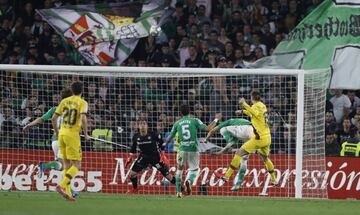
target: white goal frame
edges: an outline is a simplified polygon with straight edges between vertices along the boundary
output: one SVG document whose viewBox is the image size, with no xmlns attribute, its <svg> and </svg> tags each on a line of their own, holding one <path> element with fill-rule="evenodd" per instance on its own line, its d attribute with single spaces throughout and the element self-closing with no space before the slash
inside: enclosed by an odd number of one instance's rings
<svg viewBox="0 0 360 215">
<path fill-rule="evenodd" d="M 296 159 L 295 182 L 295 198 L 302 198 L 302 190 L 303 148 L 304 113 L 304 94 L 305 74 L 305 70 L 266 69 L 235 69 L 225 68 L 227 69 L 219 68 L 181 68 L 147 67 L 131 67 L 101 66 L 70 66 L 48 65 L 22 65 L 0 64 L 0 71 L 26 71 L 30 72 L 35 71 L 38 73 L 52 71 L 60 71 L 64 74 L 75 72 L 88 73 L 85 75 L 92 75 L 87 72 L 102 72 L 106 75 L 111 76 L 118 76 L 120 72 L 124 77 L 130 76 L 131 73 L 141 73 L 143 77 L 162 77 L 162 74 L 166 74 L 181 71 L 181 73 L 186 74 L 210 75 L 237 75 L 241 74 L 246 75 L 254 74 L 261 75 L 292 75 L 297 77 L 297 113 L 296 144 Z M 137 76 L 131 75 L 132 78 Z"/>
</svg>

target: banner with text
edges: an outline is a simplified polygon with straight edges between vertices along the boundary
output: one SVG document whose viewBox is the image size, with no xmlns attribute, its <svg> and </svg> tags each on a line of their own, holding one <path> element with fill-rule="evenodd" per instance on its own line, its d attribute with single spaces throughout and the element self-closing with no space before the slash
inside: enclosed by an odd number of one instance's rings
<svg viewBox="0 0 360 215">
<path fill-rule="evenodd" d="M 295 160 L 293 155 L 271 155 L 272 159 L 277 166 L 276 170 L 280 186 L 274 188 L 270 184 L 269 176 L 258 156 L 254 156 L 250 159 L 242 190 L 238 192 L 228 191 L 236 178 L 233 178 L 226 184 L 216 178 L 212 172 L 217 171 L 225 171 L 233 155 L 229 154 L 215 157 L 204 154 L 201 157 L 201 167 L 199 176 L 195 182 L 194 194 L 200 195 L 251 196 L 255 195 L 277 197 L 294 197 Z M 60 180 L 61 172 L 53 170 L 44 174 L 42 178 L 37 177 L 39 159 L 49 161 L 53 158 L 52 151 L 10 150 L 1 150 L 2 157 L 0 161 L 0 190 L 39 191 L 55 191 L 55 186 Z M 88 192 L 121 193 L 125 193 L 131 186 L 128 176 L 130 170 L 125 167 L 127 153 L 91 152 L 83 152 L 82 169 L 71 183 L 75 191 Z M 312 183 L 304 182 L 303 186 L 314 190 L 327 188 L 329 198 L 336 199 L 360 199 L 360 168 L 358 158 L 327 157 L 327 170 L 322 177 L 317 177 L 319 170 L 303 170 L 303 177 L 311 175 Z M 150 168 L 139 174 L 139 194 L 175 194 L 175 187 L 168 183 L 155 168 Z M 175 174 L 175 154 L 167 154 L 170 161 L 170 173 Z"/>
</svg>

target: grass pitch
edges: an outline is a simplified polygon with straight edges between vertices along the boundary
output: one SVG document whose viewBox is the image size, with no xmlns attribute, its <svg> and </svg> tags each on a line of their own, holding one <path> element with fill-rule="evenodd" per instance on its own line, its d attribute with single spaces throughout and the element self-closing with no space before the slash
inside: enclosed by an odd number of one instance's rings
<svg viewBox="0 0 360 215">
<path fill-rule="evenodd" d="M 0 192 L 0 215 L 64 215 L 68 214 L 73 215 L 110 215 L 114 214 L 119 215 L 216 215 L 233 215 L 237 214 L 250 215 L 260 214 L 269 215 L 307 215 L 314 214 L 327 215 L 344 214 L 346 215 L 359 214 L 360 201 L 341 200 L 300 200 L 279 198 L 247 197 L 212 197 L 196 196 L 186 197 L 179 199 L 174 196 L 142 195 L 113 195 L 82 193 L 75 202 L 68 202 L 55 192 Z"/>
</svg>

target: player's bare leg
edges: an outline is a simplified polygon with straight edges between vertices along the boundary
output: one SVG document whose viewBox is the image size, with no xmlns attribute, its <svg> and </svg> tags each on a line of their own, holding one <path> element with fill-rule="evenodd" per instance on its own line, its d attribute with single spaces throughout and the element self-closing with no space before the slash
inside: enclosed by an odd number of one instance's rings
<svg viewBox="0 0 360 215">
<path fill-rule="evenodd" d="M 278 182 L 277 182 L 275 173 L 274 168 L 274 166 L 272 162 L 268 157 L 267 155 L 264 155 L 260 153 L 261 154 L 259 154 L 261 158 L 264 163 L 266 168 L 270 175 L 270 179 L 271 183 L 275 186 L 277 186 Z"/>
<path fill-rule="evenodd" d="M 249 153 L 242 148 L 240 148 L 236 154 L 240 157 L 240 169 L 238 173 L 238 177 L 236 183 L 231 189 L 231 191 L 236 191 L 242 188 L 242 182 L 246 172 L 247 168 L 247 162 L 249 155 Z"/>
<path fill-rule="evenodd" d="M 236 154 L 235 154 L 233 159 L 230 164 L 229 167 L 225 173 L 219 172 L 214 172 L 215 176 L 221 179 L 226 182 L 228 181 L 235 170 L 239 167 L 240 161 L 240 157 Z M 238 138 L 234 137 L 233 136 L 226 128 L 222 128 L 220 131 L 221 134 L 226 141 L 227 144 L 224 149 L 219 152 L 219 154 L 223 153 L 226 150 L 239 141 Z"/>
<path fill-rule="evenodd" d="M 168 174 L 164 176 L 163 174 L 163 176 L 172 184 L 176 184 L 176 177 L 174 176 L 169 173 Z"/>
<path fill-rule="evenodd" d="M 227 182 L 230 178 L 233 173 L 239 167 L 241 160 L 241 156 L 238 154 L 239 150 L 234 156 L 229 166 L 229 167 L 225 173 L 215 172 L 215 175 L 220 178 L 224 181 Z"/>
<path fill-rule="evenodd" d="M 130 180 L 132 183 L 132 188 L 127 191 L 127 194 L 134 194 L 138 192 L 138 185 L 137 172 L 136 172 L 132 170 L 130 172 Z"/>
<path fill-rule="evenodd" d="M 75 199 L 72 195 L 71 190 L 70 183 L 73 178 L 79 170 L 81 165 L 80 166 L 80 161 L 74 160 L 68 160 L 64 159 L 65 168 L 66 167 L 70 166 L 65 172 L 65 176 L 61 182 L 60 182 L 56 188 L 57 191 L 64 196 L 67 200 L 74 201 Z"/>
</svg>

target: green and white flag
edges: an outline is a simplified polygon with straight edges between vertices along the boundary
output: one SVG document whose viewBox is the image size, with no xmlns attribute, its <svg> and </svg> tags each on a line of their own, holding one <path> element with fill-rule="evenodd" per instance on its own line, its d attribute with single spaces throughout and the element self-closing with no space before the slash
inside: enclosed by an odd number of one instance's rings
<svg viewBox="0 0 360 215">
<path fill-rule="evenodd" d="M 77 49 L 82 56 L 92 64 L 109 65 L 120 65 L 131 53 L 135 48 L 139 38 L 146 37 L 154 33 L 159 33 L 158 23 L 157 20 L 164 15 L 164 8 L 158 1 L 154 0 L 144 4 L 137 2 L 114 3 L 95 5 L 86 5 L 66 6 L 50 9 L 43 9 L 37 11 L 57 32 Z"/>
<path fill-rule="evenodd" d="M 315 9 L 296 26 L 288 35 L 276 48 L 272 56 L 260 60 L 250 65 L 250 67 L 273 68 L 304 69 L 332 68 L 332 78 L 330 88 L 353 89 L 360 89 L 360 0 L 324 0 L 324 2 Z"/>
</svg>

